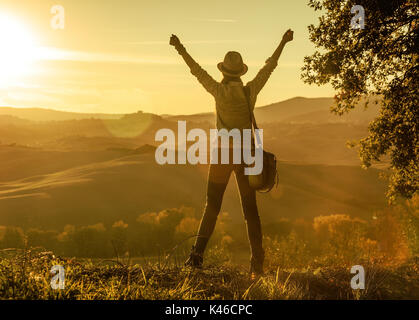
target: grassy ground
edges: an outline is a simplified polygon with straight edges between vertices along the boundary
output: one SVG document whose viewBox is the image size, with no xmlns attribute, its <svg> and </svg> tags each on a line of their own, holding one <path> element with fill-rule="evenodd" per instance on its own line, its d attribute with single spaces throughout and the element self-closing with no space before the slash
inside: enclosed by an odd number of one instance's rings
<svg viewBox="0 0 419 320">
<path fill-rule="evenodd" d="M 140 266 L 139 264 L 126 264 L 119 261 L 102 261 L 102 263 L 94 263 L 90 261 L 55 257 L 51 252 L 24 251 L 3 253 L 0 262 L 0 298 L 5 299 L 419 299 L 419 282 L 418 261 L 412 261 L 392 270 L 375 266 L 366 266 L 366 290 L 351 290 L 350 283 L 351 275 L 348 268 L 338 267 L 325 267 L 283 270 L 267 270 L 266 275 L 254 281 L 250 281 L 248 273 L 241 267 L 225 263 L 221 265 L 207 265 L 203 270 L 193 270 L 157 263 Z M 52 266 L 57 264 L 66 267 L 65 290 L 53 290 L 50 285 L 51 277 L 50 270 Z"/>
</svg>

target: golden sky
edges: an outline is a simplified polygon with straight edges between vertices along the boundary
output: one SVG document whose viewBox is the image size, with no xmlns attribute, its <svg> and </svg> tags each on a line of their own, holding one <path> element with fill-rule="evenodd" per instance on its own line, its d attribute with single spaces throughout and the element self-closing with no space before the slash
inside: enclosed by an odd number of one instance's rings
<svg viewBox="0 0 419 320">
<path fill-rule="evenodd" d="M 284 32 L 289 28 L 294 29 L 294 41 L 288 44 L 281 57 L 277 68 L 258 98 L 257 106 L 269 104 L 297 96 L 314 97 L 334 95 L 331 86 L 320 87 L 306 85 L 299 79 L 304 56 L 311 54 L 315 50 L 308 38 L 307 26 L 318 21 L 313 10 L 307 6 L 307 0 L 282 1 L 278 0 L 245 1 L 199 0 L 155 1 L 132 0 L 0 0 L 0 106 L 53 108 L 58 110 L 83 112 L 127 113 L 139 110 L 161 114 L 189 114 L 214 110 L 214 99 L 204 90 L 190 73 L 182 59 L 168 43 L 171 33 L 177 34 L 190 53 L 215 79 L 220 80 L 222 76 L 216 67 L 217 62 L 221 61 L 228 50 L 240 51 L 244 60 L 249 66 L 249 71 L 243 78 L 244 82 L 250 81 L 278 45 Z M 53 29 L 50 22 L 54 15 L 50 12 L 53 5 L 61 5 L 65 11 L 64 29 Z"/>
</svg>

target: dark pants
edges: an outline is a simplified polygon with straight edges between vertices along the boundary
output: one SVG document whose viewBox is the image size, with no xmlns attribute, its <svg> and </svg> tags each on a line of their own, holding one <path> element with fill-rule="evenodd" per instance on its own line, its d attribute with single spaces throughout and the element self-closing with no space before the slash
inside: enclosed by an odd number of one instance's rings
<svg viewBox="0 0 419 320">
<path fill-rule="evenodd" d="M 197 238 L 195 244 L 195 249 L 198 254 L 203 254 L 208 241 L 214 230 L 219 212 L 221 207 L 223 196 L 231 174 L 234 170 L 237 185 L 239 190 L 242 208 L 247 227 L 248 237 L 251 248 L 251 269 L 257 272 L 262 272 L 264 253 L 262 246 L 262 236 L 261 225 L 256 202 L 256 191 L 249 186 L 248 178 L 244 173 L 244 164 L 211 164 L 209 169 L 207 191 L 206 204 L 203 216 L 201 220 Z"/>
</svg>

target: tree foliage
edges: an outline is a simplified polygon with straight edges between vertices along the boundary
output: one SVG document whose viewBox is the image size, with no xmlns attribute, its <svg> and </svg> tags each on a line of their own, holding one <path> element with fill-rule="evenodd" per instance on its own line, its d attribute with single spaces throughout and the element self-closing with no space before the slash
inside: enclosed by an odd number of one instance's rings
<svg viewBox="0 0 419 320">
<path fill-rule="evenodd" d="M 359 150 L 362 166 L 369 167 L 374 161 L 380 161 L 386 154 L 391 158 L 388 194 L 390 202 L 398 195 L 410 198 L 418 189 L 418 106 L 419 73 L 418 68 L 418 24 L 419 6 L 416 0 L 395 0 L 391 1 L 373 0 L 346 0 L 342 1 L 328 0 L 309 0 L 309 6 L 322 13 L 318 25 L 309 25 L 310 40 L 315 44 L 317 49 L 311 56 L 307 56 L 302 71 L 302 78 L 306 83 L 321 85 L 330 83 L 336 91 L 335 104 L 331 110 L 338 114 L 342 114 L 354 108 L 362 98 L 367 97 L 365 104 L 366 108 L 371 97 L 379 98 L 381 106 L 379 115 L 369 126 L 369 135 L 359 141 Z M 365 11 L 365 29 L 354 29 L 350 27 L 354 15 L 350 9 L 355 5 L 362 5 Z"/>
</svg>

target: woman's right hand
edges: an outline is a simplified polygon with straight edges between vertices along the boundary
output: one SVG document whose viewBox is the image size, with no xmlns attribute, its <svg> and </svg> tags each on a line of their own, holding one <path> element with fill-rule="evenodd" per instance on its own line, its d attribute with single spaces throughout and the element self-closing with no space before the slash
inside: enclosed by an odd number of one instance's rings
<svg viewBox="0 0 419 320">
<path fill-rule="evenodd" d="M 293 34 L 294 32 L 290 29 L 288 29 L 283 36 L 282 41 L 285 43 L 289 42 L 293 40 Z"/>
<path fill-rule="evenodd" d="M 171 45 L 175 47 L 179 46 L 181 43 L 179 39 L 176 35 L 172 34 L 170 40 L 170 45 Z"/>
</svg>

